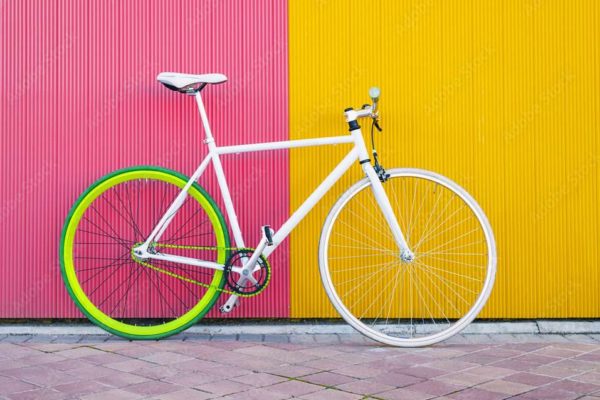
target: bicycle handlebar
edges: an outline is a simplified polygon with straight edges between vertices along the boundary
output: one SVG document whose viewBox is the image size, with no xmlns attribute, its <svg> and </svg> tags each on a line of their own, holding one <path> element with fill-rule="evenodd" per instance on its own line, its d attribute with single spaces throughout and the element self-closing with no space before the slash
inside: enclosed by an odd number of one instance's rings
<svg viewBox="0 0 600 400">
<path fill-rule="evenodd" d="M 372 105 L 365 104 L 361 109 L 355 110 L 353 108 L 349 108 L 345 110 L 346 113 L 351 112 L 354 118 L 361 118 L 368 117 L 377 118 L 377 113 L 378 103 L 381 92 L 378 87 L 371 87 L 369 90 L 369 95 L 372 101 Z"/>
</svg>

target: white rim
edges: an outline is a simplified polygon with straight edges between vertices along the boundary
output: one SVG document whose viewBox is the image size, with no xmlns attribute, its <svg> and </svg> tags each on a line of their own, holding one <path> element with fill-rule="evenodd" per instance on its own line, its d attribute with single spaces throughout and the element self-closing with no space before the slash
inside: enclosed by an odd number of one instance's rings
<svg viewBox="0 0 600 400">
<path fill-rule="evenodd" d="M 339 297 L 333 285 L 328 267 L 327 252 L 327 246 L 334 222 L 345 205 L 357 194 L 366 187 L 370 185 L 370 181 L 366 178 L 359 181 L 342 194 L 329 213 L 322 230 L 319 249 L 319 269 L 324 288 L 331 302 L 343 319 L 359 332 L 376 341 L 390 345 L 402 347 L 416 347 L 430 345 L 445 340 L 459 332 L 474 320 L 485 304 L 491 292 L 494 283 L 496 267 L 496 251 L 494 235 L 488 220 L 481 208 L 473 198 L 459 185 L 445 177 L 432 172 L 418 169 L 391 169 L 387 171 L 392 177 L 410 177 L 421 178 L 436 182 L 450 190 L 460 197 L 470 208 L 477 218 L 483 229 L 488 247 L 488 265 L 486 277 L 482 290 L 468 313 L 444 330 L 432 335 L 416 338 L 399 338 L 387 335 L 371 328 L 354 316 L 345 306 Z"/>
</svg>

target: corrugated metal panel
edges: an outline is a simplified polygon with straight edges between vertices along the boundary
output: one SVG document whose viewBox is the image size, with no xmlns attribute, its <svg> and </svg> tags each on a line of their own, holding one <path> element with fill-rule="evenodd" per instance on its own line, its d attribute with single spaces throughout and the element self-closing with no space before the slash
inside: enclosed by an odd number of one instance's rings
<svg viewBox="0 0 600 400">
<path fill-rule="evenodd" d="M 364 104 L 369 86 L 376 84 L 382 87 L 381 113 L 384 132 L 378 139 L 383 165 L 419 167 L 445 174 L 471 192 L 485 210 L 493 226 L 498 244 L 499 262 L 495 288 L 482 317 L 600 317 L 600 271 L 598 259 L 598 173 L 598 134 L 600 58 L 596 38 L 600 36 L 600 8 L 596 1 L 451 1 L 417 0 L 399 2 L 390 0 L 379 3 L 290 2 L 290 129 L 292 138 L 332 135 L 345 132 L 342 109 Z M 330 205 L 346 186 L 360 176 L 356 168 L 291 237 L 291 304 L 293 317 L 336 316 L 319 284 L 317 261 L 318 235 Z M 291 151 L 291 208 L 297 207 L 343 155 L 344 149 L 324 149 Z"/>
<path fill-rule="evenodd" d="M 2 190 L 1 240 L 4 248 L 0 260 L 0 317 L 71 317 L 80 315 L 69 298 L 60 278 L 57 251 L 61 227 L 69 208 L 84 188 L 100 176 L 114 169 L 139 164 L 156 164 L 190 174 L 206 151 L 201 145 L 200 123 L 193 99 L 168 91 L 154 80 L 160 71 L 177 71 L 193 73 L 220 72 L 230 77 L 228 84 L 207 88 L 205 100 L 217 142 L 222 145 L 267 140 L 286 140 L 288 127 L 287 94 L 287 4 L 279 1 L 181 1 L 80 2 L 76 1 L 13 1 L 0 3 L 1 104 Z M 279 227 L 288 212 L 288 155 L 284 152 L 232 157 L 223 160 L 248 246 L 258 243 L 260 225 L 267 223 Z M 274 276 L 270 288 L 258 299 L 247 300 L 233 316 L 288 316 L 288 252 L 287 243 L 273 256 Z M 215 182 L 212 178 L 203 181 L 216 199 Z M 251 189 L 260 182 L 262 186 L 259 194 Z"/>
</svg>

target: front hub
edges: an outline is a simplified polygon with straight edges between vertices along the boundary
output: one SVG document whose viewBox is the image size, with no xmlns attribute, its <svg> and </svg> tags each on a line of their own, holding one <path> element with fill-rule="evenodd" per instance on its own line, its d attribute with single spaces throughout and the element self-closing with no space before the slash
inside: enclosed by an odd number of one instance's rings
<svg viewBox="0 0 600 400">
<path fill-rule="evenodd" d="M 414 253 L 407 249 L 405 250 L 403 250 L 400 255 L 400 259 L 405 263 L 411 263 L 414 261 L 415 257 Z"/>
</svg>

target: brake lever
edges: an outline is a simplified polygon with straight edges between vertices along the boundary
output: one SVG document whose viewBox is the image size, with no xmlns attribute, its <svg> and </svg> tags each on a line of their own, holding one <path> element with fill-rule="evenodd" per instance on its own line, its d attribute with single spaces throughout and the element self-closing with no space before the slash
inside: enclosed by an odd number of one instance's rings
<svg viewBox="0 0 600 400">
<path fill-rule="evenodd" d="M 378 119 L 376 118 L 373 119 L 373 124 L 377 129 L 380 132 L 382 132 L 382 128 L 379 126 Z"/>
</svg>

